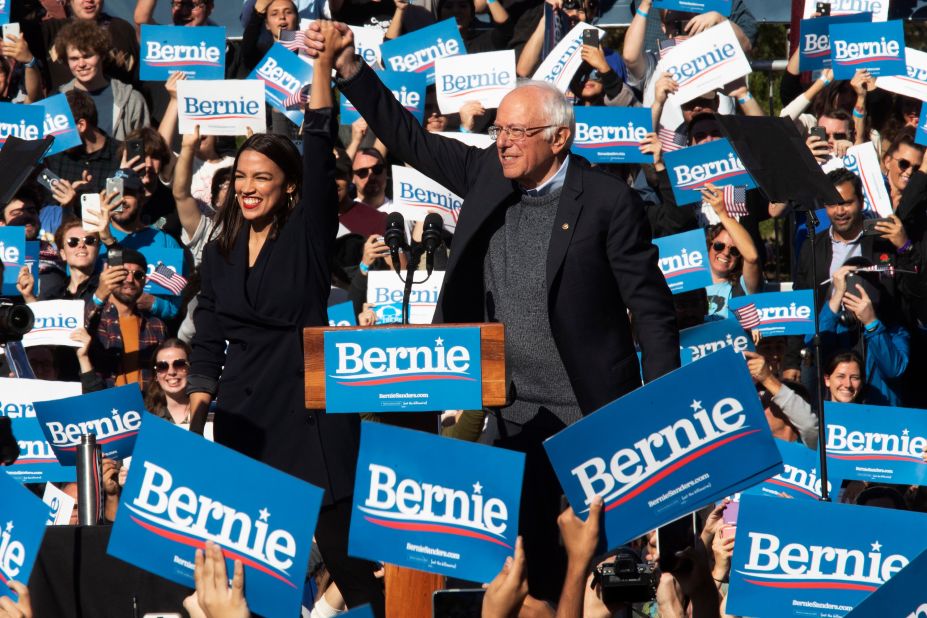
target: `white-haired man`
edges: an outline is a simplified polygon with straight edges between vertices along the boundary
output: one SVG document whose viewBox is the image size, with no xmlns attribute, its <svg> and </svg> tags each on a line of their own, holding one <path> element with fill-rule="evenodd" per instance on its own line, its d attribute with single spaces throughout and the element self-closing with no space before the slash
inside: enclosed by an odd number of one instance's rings
<svg viewBox="0 0 927 618">
<path fill-rule="evenodd" d="M 642 385 L 628 313 L 633 314 L 647 381 L 679 367 L 678 334 L 671 295 L 660 271 L 642 203 L 622 180 L 591 167 L 584 159 L 569 154 L 575 125 L 572 108 L 558 90 L 546 83 L 528 82 L 507 95 L 500 104 L 490 135 L 496 139 L 496 148 L 478 149 L 427 132 L 355 54 L 350 29 L 340 24 L 341 38 L 336 48 L 319 52 L 333 55 L 340 90 L 350 99 L 391 153 L 464 198 L 436 314 L 435 322 L 503 322 L 506 327 L 506 358 L 510 380 L 510 405 L 496 412 L 483 439 L 495 445 L 527 453 L 520 522 L 528 561 L 528 583 L 532 596 L 555 601 L 565 572 L 565 555 L 558 543 L 557 519 L 562 492 L 544 452 L 542 441 L 586 414 Z"/>
</svg>

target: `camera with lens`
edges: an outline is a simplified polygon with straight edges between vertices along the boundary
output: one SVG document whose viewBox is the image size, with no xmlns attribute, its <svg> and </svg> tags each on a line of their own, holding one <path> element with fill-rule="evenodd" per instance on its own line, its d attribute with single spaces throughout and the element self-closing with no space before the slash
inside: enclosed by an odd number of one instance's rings
<svg viewBox="0 0 927 618">
<path fill-rule="evenodd" d="M 613 561 L 607 562 L 597 567 L 593 573 L 593 587 L 600 587 L 602 601 L 609 606 L 615 603 L 641 603 L 651 601 L 655 599 L 658 580 L 651 565 L 643 561 L 631 550 L 627 548 L 622 548 L 616 551 Z"/>
<path fill-rule="evenodd" d="M 0 344 L 21 340 L 23 336 L 32 329 L 34 322 L 34 315 L 30 308 L 24 304 L 14 303 L 7 300 L 0 300 Z"/>
</svg>

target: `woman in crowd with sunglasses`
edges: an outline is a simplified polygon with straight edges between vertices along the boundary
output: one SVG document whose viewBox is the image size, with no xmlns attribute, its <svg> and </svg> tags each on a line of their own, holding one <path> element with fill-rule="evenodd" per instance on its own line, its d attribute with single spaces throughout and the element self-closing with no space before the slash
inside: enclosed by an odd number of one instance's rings
<svg viewBox="0 0 927 618">
<path fill-rule="evenodd" d="M 98 285 L 97 260 L 99 254 L 100 238 L 98 232 L 88 232 L 83 229 L 81 219 L 73 215 L 66 215 L 55 233 L 55 242 L 61 258 L 67 266 L 67 272 L 57 267 L 50 268 L 40 274 L 40 292 L 38 300 L 89 300 Z"/>
<path fill-rule="evenodd" d="M 720 219 L 720 223 L 706 228 L 708 263 L 713 283 L 706 289 L 709 305 L 708 317 L 726 318 L 728 314 L 728 303 L 731 298 L 760 292 L 763 282 L 757 249 L 748 231 L 734 218 L 727 213 L 722 190 L 709 183 L 702 190 L 703 201 L 710 205 Z"/>
<path fill-rule="evenodd" d="M 153 367 L 156 379 L 150 382 L 144 392 L 145 408 L 151 413 L 179 425 L 190 426 L 190 398 L 186 391 L 189 368 L 190 347 L 180 339 L 170 338 L 161 343 L 155 350 Z"/>
<path fill-rule="evenodd" d="M 232 166 L 232 183 L 215 225 L 214 240 L 206 246 L 200 266 L 201 288 L 194 316 L 195 328 L 187 390 L 191 405 L 191 431 L 202 432 L 209 403 L 215 397 L 214 441 L 324 489 L 324 496 L 315 533 L 322 556 L 349 606 L 369 603 L 378 617 L 384 615 L 383 589 L 374 576 L 374 563 L 347 557 L 347 542 L 360 433 L 358 416 L 306 410 L 302 334 L 304 327 L 327 325 L 327 302 L 331 287 L 330 260 L 338 226 L 338 202 L 335 182 L 333 97 L 330 84 L 333 56 L 322 54 L 316 60 L 310 100 L 303 120 L 303 156 L 288 138 L 273 134 L 254 134 L 241 145 Z M 330 22 L 318 21 L 325 37 L 340 37 Z"/>
</svg>

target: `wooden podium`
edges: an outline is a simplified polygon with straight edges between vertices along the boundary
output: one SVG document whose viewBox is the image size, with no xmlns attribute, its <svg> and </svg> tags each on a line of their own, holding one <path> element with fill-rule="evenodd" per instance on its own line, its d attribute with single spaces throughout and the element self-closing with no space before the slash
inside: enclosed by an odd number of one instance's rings
<svg viewBox="0 0 927 618">
<path fill-rule="evenodd" d="M 328 331 L 363 330 L 367 328 L 375 328 L 380 330 L 442 328 L 480 328 L 480 343 L 482 402 L 484 407 L 499 407 L 505 405 L 507 392 L 504 340 L 504 326 L 499 323 L 480 323 L 474 324 L 394 325 L 367 327 L 312 327 L 304 329 L 305 406 L 311 409 L 326 409 L 324 354 L 324 333 Z M 390 565 L 386 565 L 386 618 L 430 618 L 432 609 L 431 601 L 432 593 L 445 587 L 445 577 L 438 575 Z M 419 412 L 405 413 L 379 413 L 380 418 L 387 424 L 433 433 L 439 433 L 439 412 Z"/>
</svg>

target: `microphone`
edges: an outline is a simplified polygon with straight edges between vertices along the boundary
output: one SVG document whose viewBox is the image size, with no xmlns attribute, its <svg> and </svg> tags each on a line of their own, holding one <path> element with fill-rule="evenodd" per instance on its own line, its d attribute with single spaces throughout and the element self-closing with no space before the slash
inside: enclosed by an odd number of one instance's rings
<svg viewBox="0 0 927 618">
<path fill-rule="evenodd" d="M 432 274 L 434 262 L 434 252 L 442 245 L 443 218 L 438 213 L 429 213 L 426 217 L 424 221 L 422 236 L 422 244 L 424 245 L 426 253 L 426 266 L 428 277 Z"/>
<path fill-rule="evenodd" d="M 401 276 L 400 251 L 404 248 L 405 242 L 405 224 L 403 215 L 399 212 L 393 212 L 388 215 L 386 222 L 386 229 L 384 235 L 384 241 L 388 247 L 390 252 L 393 267 L 397 275 Z"/>
</svg>

